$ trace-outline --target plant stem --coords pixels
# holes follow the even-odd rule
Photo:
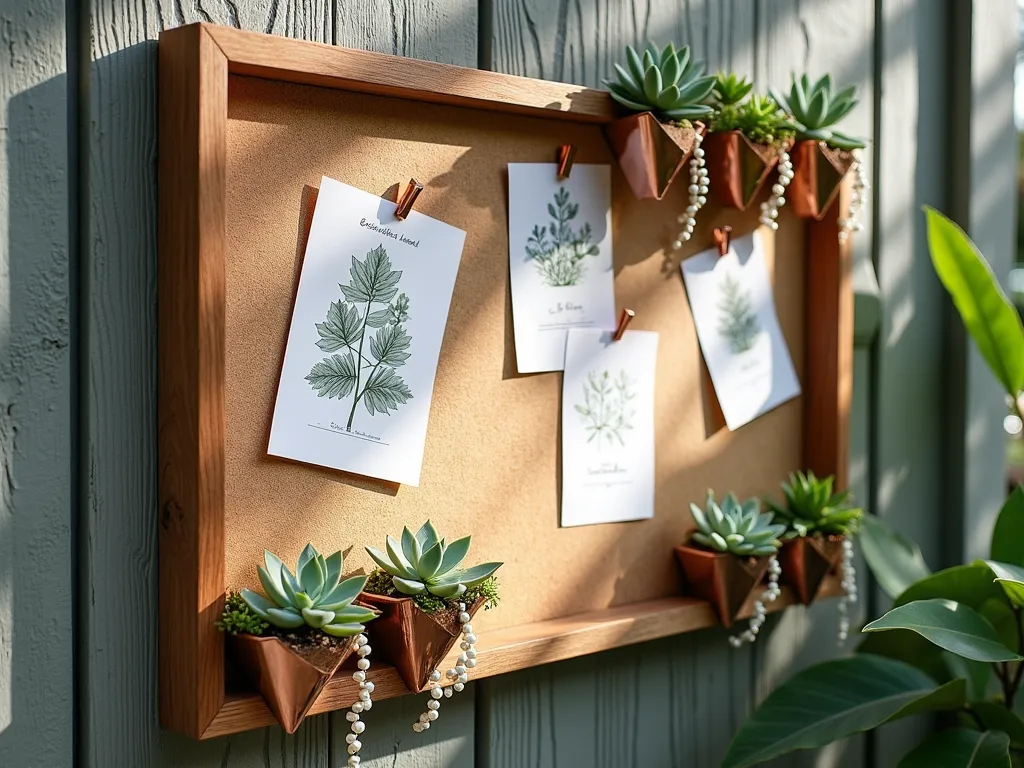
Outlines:
[[[1024,662],[1017,662],[1017,664],[1013,678],[1009,683],[1008,690],[1006,697],[1006,707],[1012,710],[1014,705],[1014,699],[1024,677]],[[1024,616],[1020,607],[1014,607],[1018,638],[1018,654],[1024,655]]]
[[[346,426],[346,431],[351,433],[355,411],[362,393],[359,388],[360,384],[362,367],[357,362],[356,369],[357,373],[355,389],[354,388],[355,395],[353,403]],[[362,351],[365,338],[368,317],[370,312],[370,308],[372,301],[372,296],[367,301],[366,309],[364,314],[358,353],[358,357],[362,360]]]

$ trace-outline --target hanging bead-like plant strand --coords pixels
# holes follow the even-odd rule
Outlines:
[[[365,635],[359,634],[356,639],[356,653],[359,657],[357,664],[357,671],[353,673],[353,678],[359,685],[360,690],[358,699],[352,705],[345,718],[350,722],[351,733],[346,736],[348,759],[348,765],[354,768],[360,764],[361,760],[358,754],[362,745],[359,738],[365,731],[365,725],[360,718],[361,713],[372,709],[372,702],[371,695],[374,689],[374,684],[366,679],[370,664],[369,657],[371,648]]]
[[[702,136],[698,131],[694,138],[694,146],[690,164],[689,204],[685,212],[678,217],[678,222],[684,226],[673,243],[673,249],[678,250],[682,247],[683,243],[691,239],[696,223],[696,213],[706,204],[710,181],[704,157],[706,152],[700,147],[703,140]]]
[[[749,619],[748,629],[737,635],[730,635],[729,640],[730,645],[735,648],[741,647],[744,642],[751,643],[755,641],[760,630],[766,620],[767,609],[764,602],[772,603],[782,594],[778,583],[782,572],[781,566],[776,556],[772,555],[769,560],[768,579],[768,586],[764,593],[754,602],[754,615]]]
[[[850,623],[849,616],[849,606],[857,602],[858,596],[856,578],[856,570],[853,562],[855,554],[854,545],[851,539],[848,537],[843,539],[842,574],[841,585],[844,591],[838,605],[839,617],[837,633],[837,640],[840,647],[844,645],[848,636]]]
[[[430,698],[427,703],[427,709],[412,726],[415,732],[420,733],[428,729],[433,721],[439,718],[440,699],[449,698],[455,693],[463,691],[468,679],[468,669],[475,667],[477,654],[474,646],[477,639],[470,624],[471,618],[465,603],[459,603],[459,619],[462,629],[461,652],[458,657],[456,666],[446,672],[446,677],[453,684],[447,688],[442,688],[440,670],[436,669],[430,674],[428,686]]]
[[[848,217],[839,219],[840,230],[839,235],[839,242],[845,242],[852,232],[863,230],[863,224],[860,219],[866,199],[867,191],[870,187],[867,181],[867,175],[864,167],[861,149],[856,149],[852,151],[854,159],[851,169],[854,179]]]
[[[779,210],[785,203],[785,192],[794,177],[794,172],[791,159],[785,144],[779,146],[778,177],[772,188],[772,194],[767,201],[761,204],[760,223],[773,230],[778,230],[778,221]]]

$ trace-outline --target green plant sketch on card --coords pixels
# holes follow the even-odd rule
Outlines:
[[[350,271],[350,284],[338,284],[344,298],[331,303],[324,323],[315,323],[320,339],[316,346],[330,355],[314,365],[305,378],[320,397],[343,400],[353,396],[345,430],[351,432],[357,407],[361,401],[371,416],[378,413],[387,415],[412,398],[413,394],[397,371],[410,357],[411,338],[403,327],[409,318],[409,299],[406,293],[397,294],[402,271],[393,269],[386,251],[382,245],[369,251],[362,262],[353,255]]]
[[[719,311],[718,331],[727,341],[731,350],[736,355],[750,350],[761,330],[757,315],[753,307],[750,294],[733,275],[727,274],[721,282],[721,298],[717,306]]]
[[[527,241],[526,250],[528,258],[534,261],[541,278],[546,285],[553,287],[573,286],[579,284],[585,272],[584,259],[589,256],[597,256],[600,250],[598,246],[590,242],[593,236],[590,224],[585,222],[578,231],[574,231],[570,222],[579,214],[579,204],[570,202],[570,194],[566,188],[560,188],[554,195],[554,203],[548,203],[547,210],[553,221],[547,226],[536,225]]]
[[[633,429],[632,420],[636,412],[629,406],[635,395],[633,389],[634,381],[629,378],[624,370],[620,370],[618,376],[612,379],[607,370],[600,373],[594,371],[588,372],[587,381],[583,387],[583,403],[574,405],[575,410],[579,413],[588,437],[586,442],[591,443],[596,441],[599,448],[606,442],[611,445],[625,446],[626,433]]]

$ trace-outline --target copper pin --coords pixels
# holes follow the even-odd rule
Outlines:
[[[617,327],[613,336],[613,341],[620,341],[627,327],[634,317],[636,313],[630,309],[623,309]]]
[[[577,149],[573,144],[563,144],[559,149],[557,157],[558,161],[557,178],[564,179],[569,177],[572,169]]]
[[[728,225],[721,227],[716,227],[713,232],[715,241],[718,246],[720,256],[725,256],[729,250],[731,239],[732,227]]]
[[[412,178],[399,199],[397,205],[395,212],[395,217],[400,220],[405,220],[412,208],[417,198],[425,186],[416,179]]]

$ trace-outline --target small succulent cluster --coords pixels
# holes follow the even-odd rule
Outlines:
[[[690,509],[698,529],[693,534],[693,540],[706,548],[721,552],[728,552],[741,557],[774,555],[781,545],[780,538],[786,529],[786,525],[774,524],[772,512],[760,512],[760,500],[752,498],[740,503],[734,494],[727,494],[720,506],[709,488],[704,510],[691,502]]]
[[[775,101],[767,95],[752,93],[753,83],[746,78],[741,78],[732,73],[727,74],[720,72],[716,78],[710,102],[714,112],[710,120],[709,130],[720,132],[738,130],[754,143],[771,144],[792,138],[795,134],[795,126],[789,122]]]
[[[238,592],[231,591],[227,596],[220,620],[216,622],[216,628],[230,635],[261,635],[269,627],[269,623],[263,619],[252,610]]]
[[[834,476],[818,479],[814,473],[798,471],[790,474],[788,483],[782,483],[783,501],[764,500],[773,513],[776,520],[785,523],[786,531],[783,537],[787,539],[816,534],[848,536],[857,532],[864,510],[850,506],[850,491],[833,492]]]
[[[433,524],[428,519],[415,535],[408,527],[404,528],[400,542],[389,535],[386,539],[386,553],[372,547],[366,547],[366,551],[379,567],[391,577],[391,583],[396,591],[407,596],[418,596],[426,594],[445,599],[458,597],[489,579],[503,563],[497,562],[486,563],[467,568],[458,567],[468,553],[472,537],[468,536],[447,544],[444,538],[440,538]]]
[[[365,629],[364,623],[377,617],[377,611],[352,604],[366,583],[366,577],[355,576],[342,581],[343,559],[340,551],[325,558],[309,543],[300,554],[295,574],[273,553],[265,550],[265,566],[258,566],[258,575],[266,596],[247,589],[241,590],[240,597],[252,612],[265,622],[282,629],[295,629],[305,626],[337,638],[357,636]]]
[[[798,78],[794,76],[788,96],[772,89],[770,93],[775,102],[792,117],[797,133],[797,138],[823,141],[835,149],[851,150],[865,147],[865,142],[837,131],[833,127],[848,114],[858,103],[855,86],[850,86],[833,94],[833,81],[828,73],[812,84],[806,74]]]
[[[642,56],[632,47],[626,47],[626,67],[615,63],[617,79],[604,81],[613,99],[634,112],[652,112],[661,121],[683,121],[709,116],[713,110],[704,103],[715,85],[715,76],[705,76],[705,62],[691,59],[689,46],[678,48],[669,43],[659,52],[654,43],[649,43]]]

